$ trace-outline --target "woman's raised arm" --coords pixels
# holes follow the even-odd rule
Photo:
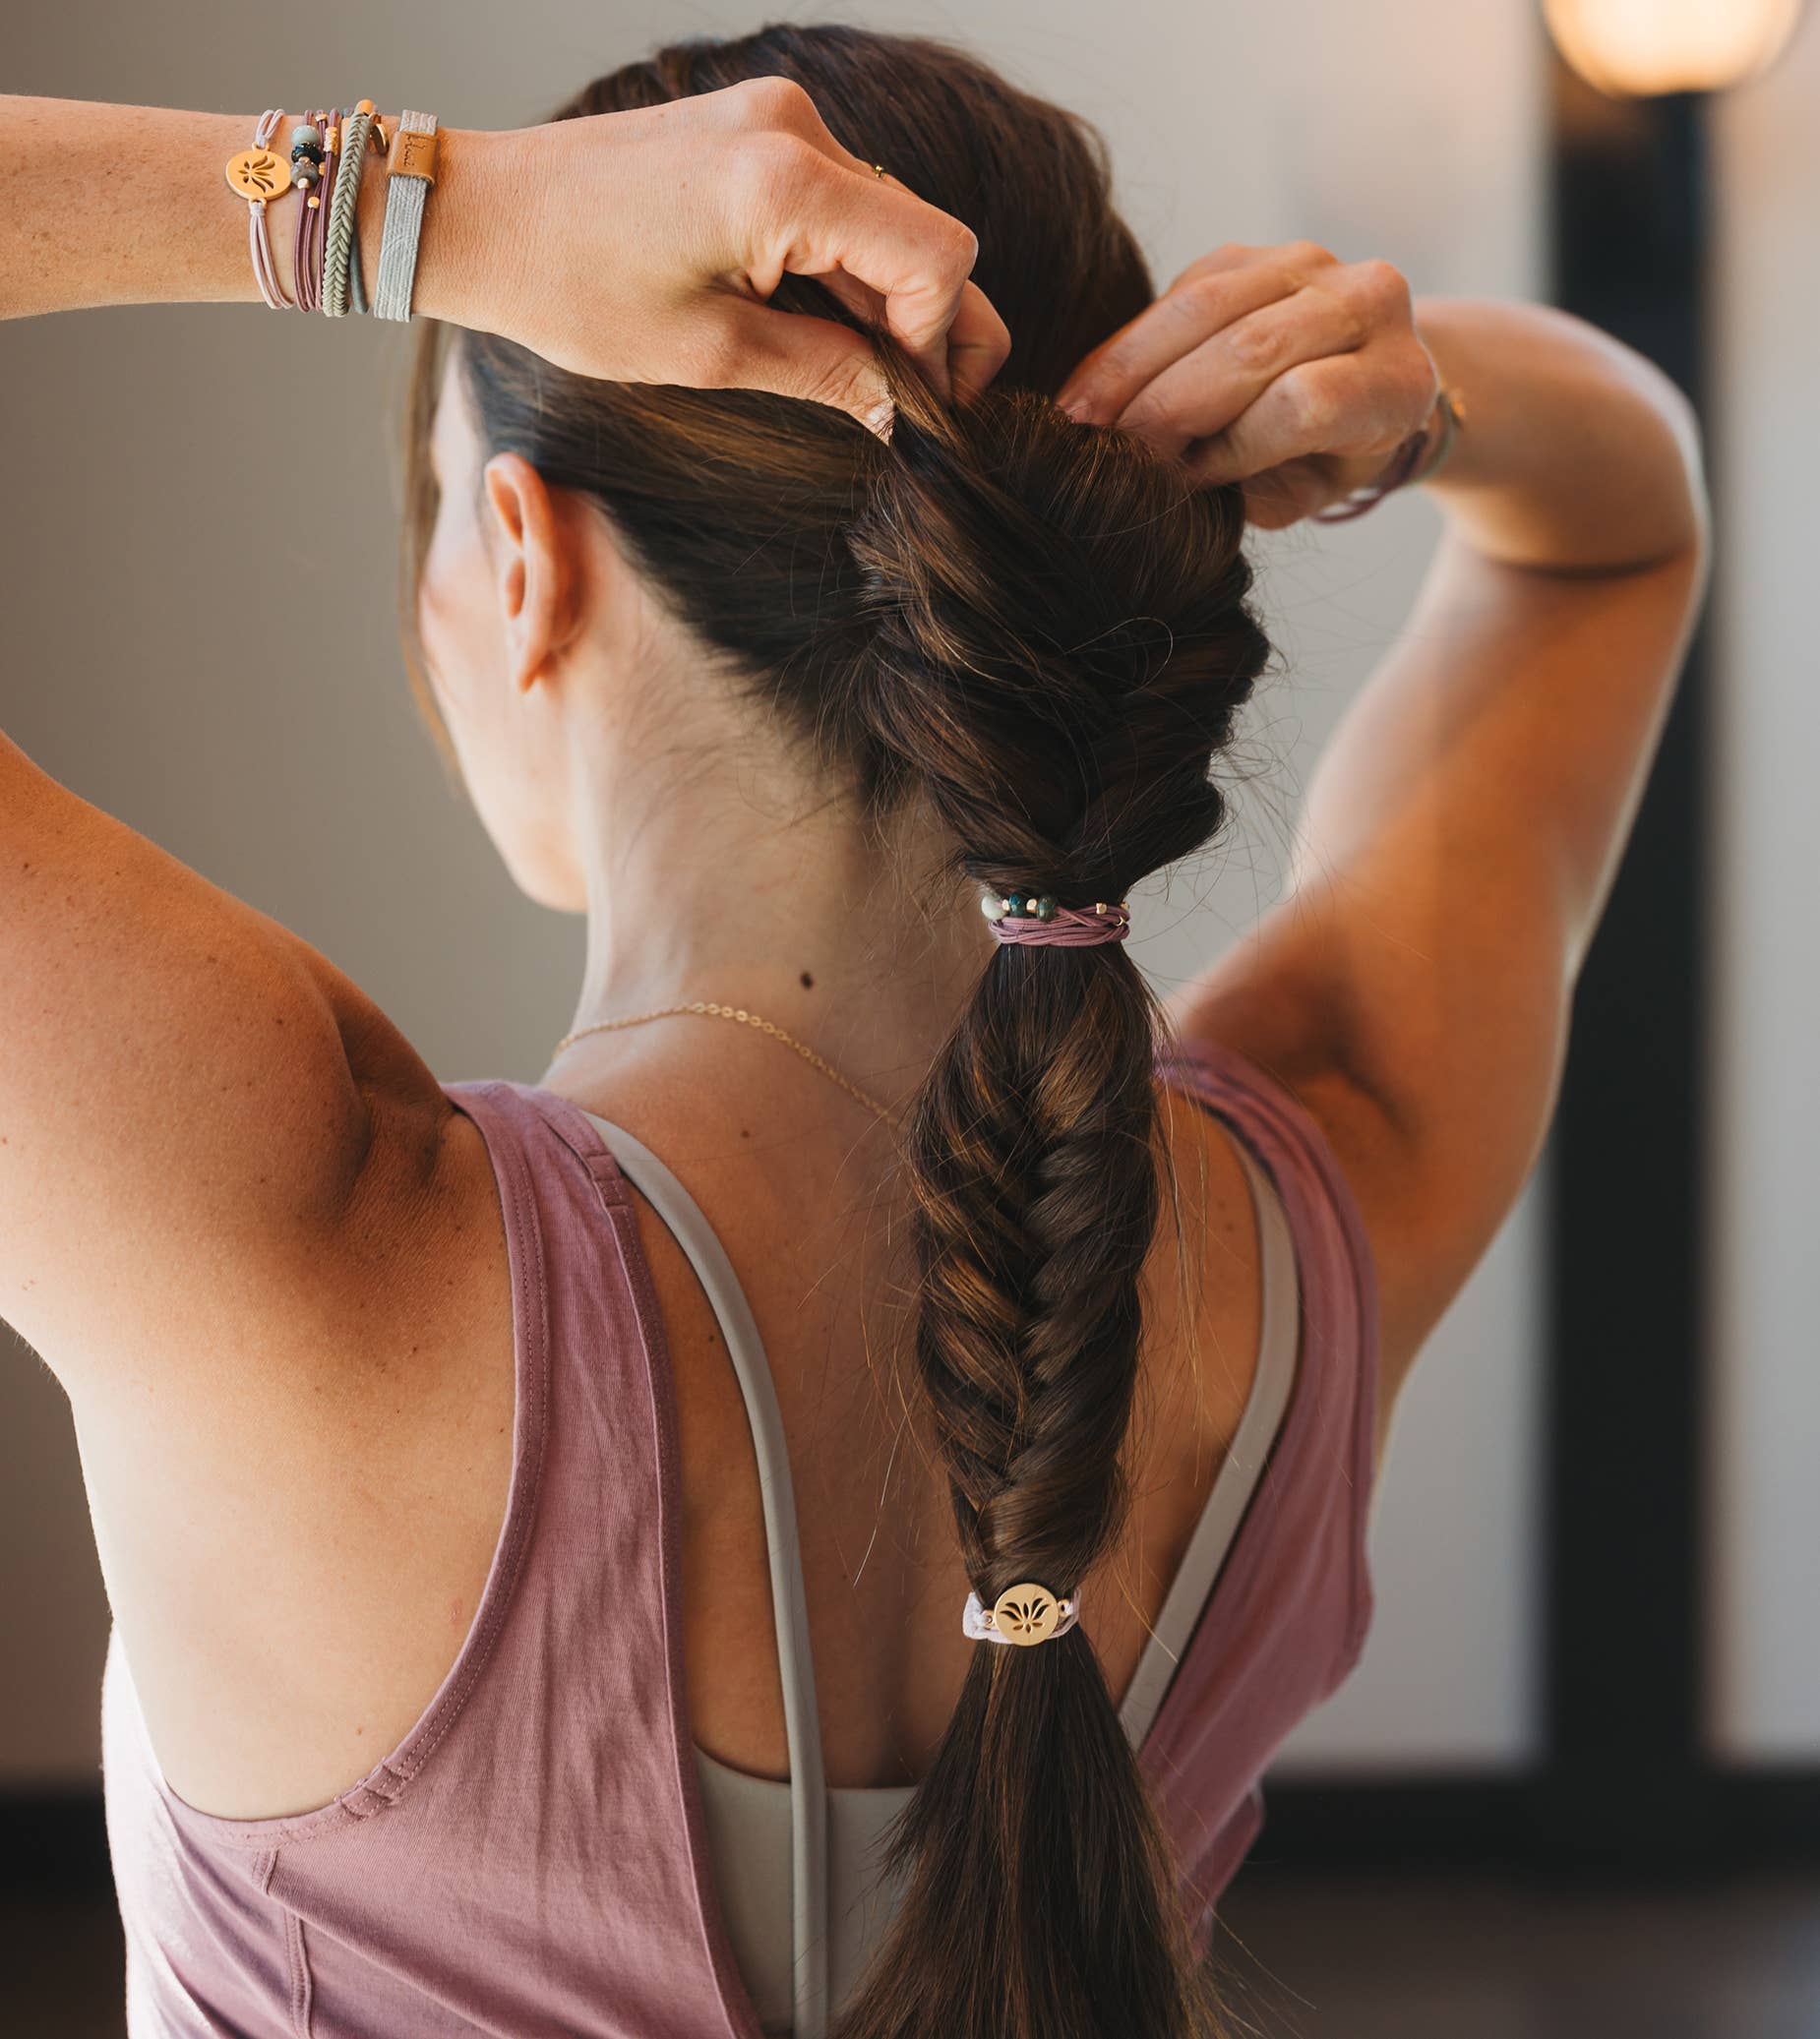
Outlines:
[[[0,1311],[73,1389],[119,1395],[128,1381],[151,1382],[176,1412],[221,1351],[261,1351],[281,1380],[306,1373],[327,1347],[299,1296],[341,1297],[360,1288],[338,1255],[370,1256],[420,1219],[420,1197],[397,1181],[444,1107],[432,1074],[366,997],[308,944],[59,784],[0,734]],[[877,383],[868,335],[762,302],[786,270],[835,273],[844,302],[870,290],[903,342],[949,365],[959,389],[1000,365],[1004,330],[968,277],[976,247],[970,231],[841,152],[798,87],[767,79],[673,106],[496,133],[456,129],[442,137],[412,299],[425,314],[505,333],[564,364],[615,379],[761,387],[864,410]],[[160,300],[258,303],[245,200],[228,187],[225,164],[251,145],[257,117],[0,96],[0,312],[12,317]],[[386,181],[368,171],[357,221],[365,275],[377,277]],[[295,189],[271,202],[275,247],[296,223]],[[23,675],[0,672],[0,721]]]
[[[757,388],[830,404],[876,426],[886,393],[868,339],[835,322],[773,311],[764,302],[785,272],[820,276],[856,311],[882,319],[938,384],[964,395],[990,382],[1009,348],[1003,325],[969,277],[978,248],[972,231],[839,148],[800,86],[772,77],[660,107],[501,131],[442,129],[436,187],[426,207],[412,306],[426,315],[515,338],[562,367],[609,380]],[[0,317],[129,303],[259,300],[246,234],[246,202],[227,187],[225,163],[251,144],[257,116],[0,95]],[[387,180],[362,178],[357,224],[364,274],[376,275]],[[274,246],[283,246],[303,195],[295,186],[268,203]],[[118,167],[128,141],[138,171]]]

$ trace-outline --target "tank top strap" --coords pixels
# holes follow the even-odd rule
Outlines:
[[[1263,1769],[1290,1729],[1341,1684],[1359,1660],[1374,1608],[1367,1536],[1375,1430],[1379,1310],[1373,1254],[1360,1207],[1324,1128],[1287,1083],[1242,1051],[1212,1038],[1173,1040],[1157,1056],[1158,1079],[1219,1116],[1272,1179],[1289,1225],[1300,1278],[1302,1361],[1269,1462],[1227,1554],[1218,1591],[1193,1634],[1140,1757],[1181,1860],[1190,1900],[1210,1908],[1263,1824]]]
[[[794,2014],[794,2039],[823,2039],[826,2018],[827,1816],[819,1717],[796,1513],[785,1433],[768,1362],[753,1312],[728,1256],[698,1206],[670,1169],[640,1141],[613,1122],[576,1107],[593,1125],[625,1177],[641,1193],[674,1236],[702,1286],[736,1370],[758,1461],[790,1768]]]
[[[1193,1634],[1213,1596],[1220,1573],[1281,1428],[1289,1404],[1301,1355],[1301,1296],[1295,1243],[1283,1205],[1268,1174],[1242,1140],[1238,1149],[1250,1190],[1259,1245],[1260,1332],[1253,1378],[1240,1420],[1120,1706],[1120,1719],[1133,1748],[1141,1750]]]

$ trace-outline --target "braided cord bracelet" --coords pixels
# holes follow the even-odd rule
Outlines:
[[[330,203],[325,249],[322,310],[331,318],[365,310],[365,293],[360,281],[356,211],[358,193],[376,114],[371,100],[363,99],[347,117],[342,131],[340,160]]]
[[[403,109],[388,150],[388,195],[373,311],[377,317],[408,323],[427,188],[435,180],[437,116]]]

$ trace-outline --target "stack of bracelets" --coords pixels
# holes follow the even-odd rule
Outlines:
[[[267,110],[256,127],[252,147],[230,158],[225,171],[230,189],[248,202],[250,253],[261,296],[271,310],[294,309],[340,317],[352,311],[408,322],[427,187],[436,180],[436,117],[405,110],[389,137],[371,99],[362,99],[353,110],[312,110],[290,130],[288,159],[272,147],[282,109]],[[356,203],[369,152],[387,157],[388,189],[378,271],[370,297],[363,276],[356,223]],[[292,293],[285,294],[272,247],[266,207],[294,185],[302,191],[292,253]]]

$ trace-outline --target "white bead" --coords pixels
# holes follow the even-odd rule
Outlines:
[[[989,922],[997,923],[1006,918],[1007,910],[1004,899],[996,895],[985,895],[981,901],[981,910]]]

